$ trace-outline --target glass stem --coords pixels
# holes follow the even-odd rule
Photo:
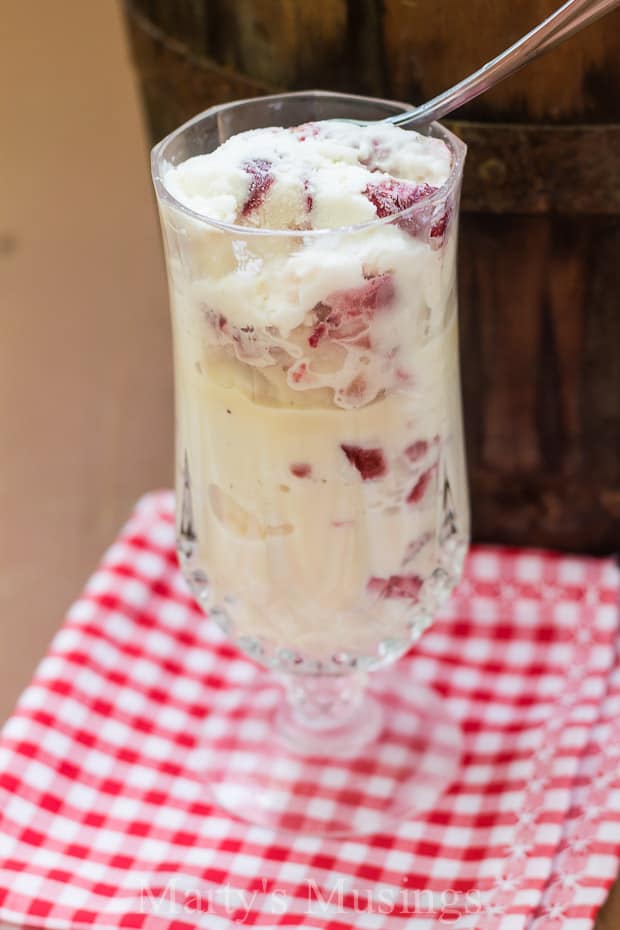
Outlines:
[[[315,731],[329,731],[345,726],[355,717],[362,705],[367,677],[364,671],[352,671],[341,675],[328,675],[292,674],[287,676],[285,680],[288,709],[291,719],[298,727]]]
[[[319,756],[354,754],[362,746],[376,739],[382,725],[382,717],[378,702],[365,694],[366,672],[356,670],[338,675],[328,675],[290,674],[285,676],[286,693],[278,711],[275,729],[279,739],[297,754]]]

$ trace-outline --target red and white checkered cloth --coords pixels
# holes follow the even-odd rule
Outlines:
[[[241,683],[278,691],[273,677],[237,652],[196,606],[180,575],[174,555],[173,496],[165,492],[144,498],[71,611],[0,740],[0,918],[10,922],[52,928],[143,928],[147,930],[224,930],[235,926],[300,927],[310,930],[399,930],[449,926],[477,930],[580,930],[588,928],[616,875],[620,857],[620,669],[617,662],[619,573],[613,562],[521,550],[478,547],[470,555],[465,579],[440,617],[402,663],[410,663],[412,676],[437,690],[464,731],[466,750],[459,778],[432,811],[403,823],[394,834],[340,840],[279,834],[237,821],[209,803],[198,762],[205,717]]]

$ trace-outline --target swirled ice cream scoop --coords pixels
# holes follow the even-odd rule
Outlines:
[[[241,227],[232,242],[215,227],[179,218],[174,222],[184,222],[192,260],[192,279],[182,284],[202,311],[211,342],[242,362],[235,375],[252,383],[253,394],[281,402],[283,394],[298,404],[302,392],[332,391],[337,407],[358,407],[412,378],[410,348],[419,337],[440,331],[451,303],[453,238],[450,234],[452,201],[438,192],[450,174],[452,155],[445,141],[385,124],[363,127],[340,121],[324,121],[295,127],[258,129],[232,136],[214,151],[188,159],[166,171],[165,184],[175,199],[202,216]],[[242,237],[242,228],[298,232],[298,237]],[[340,236],[335,243],[329,230],[365,225],[353,236]],[[187,269],[178,268],[179,280]]]
[[[343,121],[314,122],[288,129],[275,127],[244,132],[231,137],[212,153],[194,157],[169,170],[165,177],[165,185],[177,200],[199,213],[225,223],[269,229],[323,229],[363,223],[404,210],[428,196],[446,181],[451,168],[451,152],[442,140],[398,128],[388,123],[362,127]]]

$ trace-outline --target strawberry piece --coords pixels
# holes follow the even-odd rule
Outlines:
[[[367,588],[371,593],[384,598],[399,598],[416,599],[424,582],[418,575],[393,575],[386,579],[377,577],[372,577],[368,583]]]
[[[430,238],[434,240],[442,241],[448,225],[451,214],[451,210],[449,206],[447,206],[444,212],[441,216],[430,229]]]
[[[370,140],[370,150],[365,158],[358,155],[359,162],[373,172],[381,170],[381,163],[385,162],[392,152],[390,146],[375,137]]]
[[[438,189],[426,183],[418,184],[390,179],[381,182],[375,185],[369,185],[364,189],[363,193],[374,206],[380,219],[408,209]]]
[[[306,478],[311,476],[312,470],[311,466],[306,463],[294,463],[290,465],[290,470],[293,475],[299,478]]]
[[[324,322],[319,322],[314,328],[308,338],[308,343],[312,348],[316,348],[325,335],[326,336],[328,332],[328,325]]]
[[[241,215],[245,216],[259,207],[263,203],[268,192],[275,179],[271,173],[272,163],[265,159],[253,159],[244,163],[243,168],[250,176],[250,184],[248,197],[243,206]]]
[[[307,365],[304,361],[294,366],[289,369],[289,373],[291,378],[294,383],[300,383],[305,377],[307,370]]]
[[[363,332],[358,336],[348,341],[350,345],[354,346],[359,349],[370,350],[372,346],[371,340],[369,335],[367,332]]]
[[[306,122],[308,123],[301,124],[293,128],[293,131],[300,141],[304,141],[309,138],[315,138],[320,135],[321,130],[317,124],[312,122]]]
[[[403,563],[405,565],[413,559],[433,538],[433,532],[427,531],[415,540],[409,543]]]
[[[368,387],[367,381],[363,374],[357,374],[342,392],[342,396],[349,401],[354,401],[361,402],[367,391]]]
[[[225,316],[209,308],[205,308],[204,312],[208,324],[215,330],[223,333],[228,330],[228,322]]]
[[[384,273],[369,277],[366,283],[358,288],[334,292],[325,299],[324,303],[331,308],[332,313],[354,316],[364,315],[371,317],[379,310],[386,308],[392,303],[395,293],[392,273]]]
[[[407,447],[404,451],[404,453],[411,462],[414,463],[423,457],[426,453],[428,449],[428,442],[424,440],[418,440]]]
[[[421,475],[407,497],[407,503],[412,504],[420,502],[425,495],[431,482],[432,477],[437,465],[433,465],[424,472]]]
[[[314,348],[326,337],[336,340],[345,340],[361,347],[370,348],[370,341],[366,332],[369,320],[378,312],[389,307],[393,301],[395,292],[392,273],[384,273],[368,277],[365,283],[357,288],[333,292],[315,306],[313,311],[317,321],[308,339],[310,346]]]
[[[417,184],[405,181],[387,180],[375,185],[368,185],[363,192],[376,209],[378,218],[390,216],[410,208],[436,191],[437,187],[427,183]],[[428,212],[420,211],[398,221],[400,226],[413,236],[428,236],[434,248],[441,247],[451,214],[451,207],[446,205],[445,210],[427,231],[431,218]]]
[[[357,469],[363,481],[372,480],[381,477],[387,473],[387,468],[382,450],[380,448],[368,449],[353,445],[345,444],[341,444],[342,449],[350,463]]]
[[[305,197],[304,201],[305,205],[305,209],[307,213],[310,213],[313,207],[313,202],[314,202],[312,194],[310,192],[310,183],[307,178],[304,182],[304,193]]]

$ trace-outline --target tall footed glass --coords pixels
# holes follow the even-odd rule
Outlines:
[[[379,119],[405,108],[397,103],[325,92],[304,92],[237,102],[210,109],[171,134],[152,151],[153,177],[159,202],[171,296],[175,352],[178,552],[182,570],[198,602],[244,652],[277,674],[281,689],[262,678],[240,685],[206,721],[203,765],[206,783],[218,802],[249,821],[283,829],[342,834],[380,830],[434,802],[459,771],[461,737],[438,696],[413,680],[410,662],[380,671],[404,654],[430,623],[460,577],[468,539],[468,508],[459,387],[455,259],[464,144],[436,123],[428,131],[448,144],[453,165],[446,183],[396,215],[346,228],[273,231],[217,223],[179,203],[165,187],[166,170],[192,156],[212,151],[232,134],[257,127],[290,126],[331,118]]]

